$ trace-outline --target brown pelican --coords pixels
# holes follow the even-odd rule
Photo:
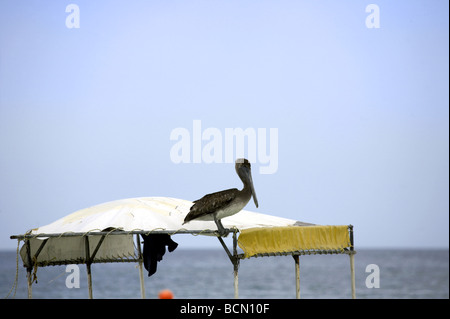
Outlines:
[[[221,219],[235,214],[242,210],[249,201],[252,196],[256,207],[258,207],[258,203],[253,184],[251,173],[251,165],[247,159],[237,159],[235,165],[236,172],[240,178],[244,185],[243,189],[239,190],[235,188],[209,194],[195,201],[189,212],[186,216],[183,224],[193,220],[211,221],[215,222],[219,231],[219,235],[222,236],[226,234],[226,232],[221,222]]]

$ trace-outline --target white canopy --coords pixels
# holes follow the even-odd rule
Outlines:
[[[182,230],[217,230],[216,224],[212,221],[192,221],[182,226],[185,217],[188,213],[193,202],[180,199],[164,197],[143,197],[118,200],[105,203],[79,210],[52,223],[32,230],[32,234],[48,233],[82,232],[102,231],[108,229],[114,228],[126,231],[142,230],[146,231],[159,230],[168,230],[173,231]],[[287,226],[295,224],[295,220],[242,210],[237,214],[223,219],[222,222],[225,228],[236,228],[240,230],[248,228],[274,226]]]
[[[135,246],[133,236],[136,235],[136,242],[140,241],[139,234],[163,233],[173,235],[179,233],[186,233],[206,235],[216,235],[217,226],[213,221],[191,221],[183,226],[183,221],[193,203],[185,200],[163,197],[144,197],[113,201],[77,211],[48,225],[33,229],[25,235],[15,235],[10,238],[26,241],[19,251],[28,274],[28,295],[31,299],[32,272],[34,277],[38,267],[53,265],[81,263],[86,264],[88,277],[89,297],[92,299],[91,264],[98,262],[139,262],[141,287],[141,295],[145,299],[145,292],[143,280],[142,259],[140,245]],[[233,239],[233,255],[227,248],[221,237],[218,237],[234,266],[234,278],[235,298],[238,298],[238,275],[239,259],[262,255],[292,254],[296,263],[296,297],[299,298],[299,255],[308,253],[348,253],[350,257],[352,284],[352,297],[355,298],[354,254],[353,243],[353,225],[321,226],[249,211],[243,210],[238,213],[222,220],[223,227],[234,230]],[[237,254],[237,244],[244,250],[243,257]],[[237,241],[236,231],[241,232]],[[310,227],[291,227],[293,226],[312,226]]]
[[[36,262],[41,265],[77,263],[85,261],[86,255],[85,241],[82,235],[70,236],[72,233],[93,234],[97,232],[119,230],[128,232],[139,231],[153,232],[158,231],[168,231],[173,234],[182,231],[200,231],[217,230],[216,224],[212,221],[192,221],[182,226],[184,219],[193,203],[186,200],[164,197],[143,197],[112,201],[77,211],[58,220],[48,225],[33,229],[30,234],[37,236],[29,240],[31,250],[30,255],[31,259],[39,251]],[[97,246],[102,236],[90,236],[89,243],[90,254],[97,249],[93,262],[107,262],[115,259],[136,258],[132,234],[122,234],[124,235],[106,236],[100,246]],[[247,228],[301,225],[312,225],[292,220],[243,210],[238,213],[221,221],[225,228],[235,228],[240,231]],[[27,264],[27,251],[24,246],[21,250],[22,261]],[[44,236],[51,234],[60,234],[56,237]],[[49,237],[45,245],[41,247],[42,242]]]

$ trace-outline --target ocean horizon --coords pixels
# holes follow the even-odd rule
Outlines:
[[[371,299],[449,299],[449,249],[378,249],[366,248],[357,250],[355,260],[356,298]],[[166,252],[155,274],[149,278],[144,268],[144,281],[146,298],[155,300],[162,289],[170,289],[176,299],[232,299],[234,295],[233,267],[225,252],[221,249],[203,249],[179,248],[172,253]],[[291,256],[253,258],[241,260],[239,270],[239,297],[245,299],[295,299],[295,263]],[[339,299],[351,298],[350,262],[348,255],[300,255],[300,297],[307,299]],[[33,299],[79,299],[88,298],[86,265],[67,266],[58,266],[40,267],[37,271],[37,282],[32,285]],[[141,298],[138,263],[120,263],[104,264],[92,264],[92,275],[93,297],[101,299],[132,298]],[[2,298],[27,298],[27,288],[26,271],[19,257],[19,267],[16,267],[16,250],[2,250],[0,254],[0,294]],[[17,288],[13,289],[17,272]],[[76,272],[80,275],[77,279],[73,276]],[[79,289],[75,284],[78,278]]]

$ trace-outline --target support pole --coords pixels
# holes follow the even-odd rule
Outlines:
[[[28,266],[27,267],[27,281],[28,295],[28,299],[32,299],[32,270],[33,266],[32,264],[31,253],[30,240],[26,240],[26,243],[25,243],[27,251]]]
[[[356,299],[355,286],[355,276],[354,263],[354,259],[355,253],[351,253],[350,255],[350,259],[351,277],[351,283],[352,299]]]
[[[86,261],[87,275],[88,285],[88,289],[89,299],[93,299],[92,288],[91,268],[90,251],[89,244],[89,240],[87,234],[85,237],[85,245]]]
[[[234,298],[237,299],[239,298],[238,289],[238,276],[239,260],[237,252],[237,239],[236,235],[237,231],[233,231],[233,254],[231,254],[231,253],[223,240],[220,236],[217,237],[219,241],[223,247],[233,265],[234,273]]]
[[[95,249],[94,250],[93,254],[89,256],[89,259],[92,263],[101,245],[106,237],[106,235],[102,235],[102,236],[99,241]]]
[[[141,294],[141,298],[144,299],[146,298],[145,295],[144,276],[143,273],[143,257],[141,251],[141,246],[139,234],[136,234],[137,245],[138,257],[139,263],[138,261],[139,268],[140,286]]]
[[[221,236],[217,237],[222,246],[227,254],[231,262],[233,263],[233,256],[228,249],[228,248],[222,238],[220,237]]]
[[[293,255],[293,257],[295,261],[295,269],[296,287],[296,299],[300,299],[300,270],[299,255]]]
[[[237,231],[233,232],[233,256],[234,276],[234,297],[235,299],[239,299],[238,280],[238,276],[239,260],[237,254],[237,243],[236,232]]]
[[[354,251],[354,242],[353,225],[349,225],[350,246],[350,255],[349,253],[350,259],[351,279],[351,287],[352,299],[356,299],[355,277],[354,260],[354,256],[356,253],[356,251]]]

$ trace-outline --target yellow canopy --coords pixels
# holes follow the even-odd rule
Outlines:
[[[304,250],[342,250],[351,246],[350,241],[348,227],[347,225],[339,226],[320,226],[296,226],[274,227],[264,227],[244,229],[240,231],[238,242],[239,247],[244,251],[245,259],[259,254],[286,253]]]

